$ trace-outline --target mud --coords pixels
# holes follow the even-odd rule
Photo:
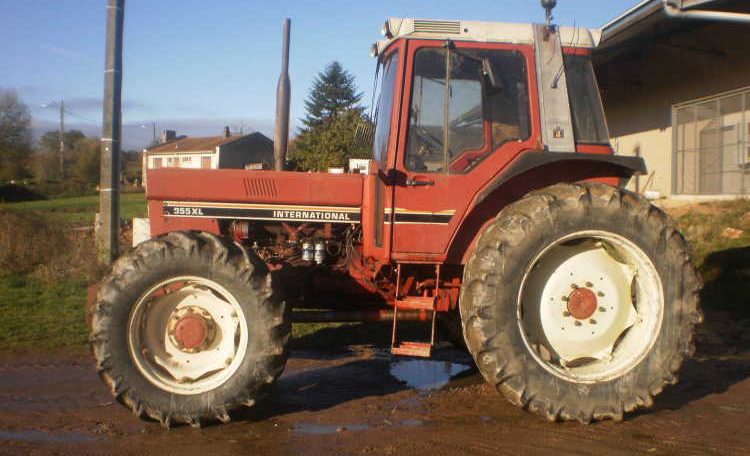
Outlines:
[[[288,367],[270,398],[253,409],[233,414],[233,423],[194,429],[187,426],[165,431],[157,423],[141,421],[113,401],[98,378],[86,353],[55,355],[0,355],[0,454],[79,455],[87,454],[190,455],[212,454],[315,455],[397,454],[402,455],[473,455],[496,454],[617,455],[643,454],[734,455],[747,454],[750,441],[747,423],[750,418],[750,348],[747,322],[717,311],[706,315],[707,324],[699,331],[699,353],[684,366],[680,383],[659,396],[653,409],[629,415],[623,423],[605,422],[584,426],[577,423],[548,423],[511,405],[484,383],[465,353],[441,345],[434,360],[392,359],[384,348],[364,344],[360,329],[338,328],[336,334],[319,335],[329,346],[323,351],[314,340],[296,342]]]

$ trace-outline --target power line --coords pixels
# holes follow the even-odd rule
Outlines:
[[[101,125],[101,122],[73,112],[68,109],[63,110],[68,114],[69,114],[73,116],[87,121],[93,123],[97,125]]]

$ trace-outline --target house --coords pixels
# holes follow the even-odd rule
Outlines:
[[[750,195],[750,42],[747,38],[750,26],[750,2],[738,0],[645,0],[604,26],[599,46],[595,49],[593,57],[608,120],[613,147],[619,155],[638,155],[644,157],[650,175],[636,178],[632,185],[639,191],[650,190],[674,199],[695,199]]]
[[[272,168],[274,159],[273,148],[273,141],[261,133],[257,132],[251,134],[233,136],[226,127],[223,136],[207,137],[176,137],[173,131],[163,137],[166,142],[144,150],[143,159],[144,175],[144,186],[146,182],[146,169],[155,169],[167,167],[174,167],[204,169],[232,168],[237,169],[267,169]]]

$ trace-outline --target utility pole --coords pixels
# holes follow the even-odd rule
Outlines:
[[[60,102],[60,109],[59,116],[60,114],[59,137],[59,165],[60,179],[63,180],[65,176],[64,175],[64,153],[65,147],[64,132],[65,134],[64,125],[64,102],[62,99]]]
[[[152,122],[153,137],[152,144],[152,145],[156,144],[157,140],[156,131],[156,122]]]
[[[101,259],[106,264],[112,263],[118,254],[120,219],[119,208],[121,136],[122,123],[121,114],[122,76],[123,27],[125,0],[108,0],[107,11],[107,30],[105,68],[104,72],[103,127],[101,143],[100,217],[100,224],[98,234],[98,243]]]

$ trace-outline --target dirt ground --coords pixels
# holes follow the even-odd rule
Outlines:
[[[465,353],[442,345],[433,360],[391,358],[384,348],[365,344],[362,328],[327,329],[337,334],[318,334],[297,342],[286,370],[269,399],[253,409],[234,414],[232,423],[195,429],[188,427],[165,430],[156,423],[138,420],[113,400],[94,372],[91,359],[84,353],[57,355],[0,355],[0,454],[52,454],[73,455],[96,454],[178,454],[184,456],[208,454],[321,455],[395,454],[402,455],[469,455],[502,454],[609,455],[643,454],[720,455],[747,454],[750,443],[747,423],[750,418],[750,339],[747,322],[726,312],[707,312],[706,323],[699,331],[697,355],[684,365],[680,383],[659,396],[653,409],[629,415],[623,423],[605,422],[585,426],[577,423],[548,423],[511,405],[484,383]],[[333,345],[322,349],[320,341]]]

